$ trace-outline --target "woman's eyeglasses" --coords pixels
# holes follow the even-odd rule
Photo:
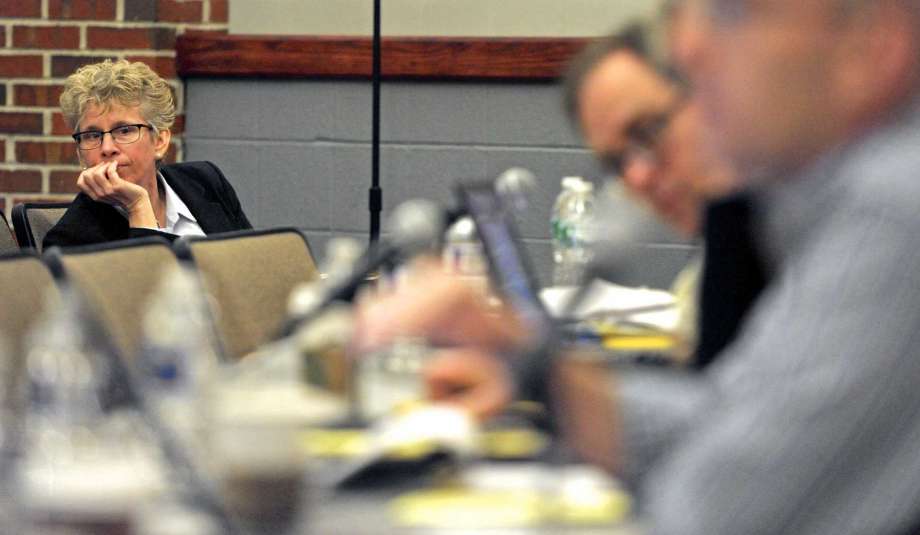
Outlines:
[[[75,133],[72,136],[77,143],[80,150],[90,150],[100,147],[105,134],[110,134],[114,142],[118,144],[130,144],[138,141],[142,128],[154,129],[146,124],[128,124],[118,126],[108,131],[90,130]]]

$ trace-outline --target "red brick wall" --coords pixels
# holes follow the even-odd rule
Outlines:
[[[181,81],[175,76],[175,37],[187,31],[209,31],[227,33],[228,0],[0,0],[0,150],[0,207],[9,217],[13,204],[29,200],[70,200],[76,191],[75,182],[78,171],[75,148],[57,106],[63,80],[79,66],[109,58],[145,62],[175,87],[179,115],[173,130],[173,143],[168,160],[179,161],[182,157],[182,133],[184,121],[184,95]]]

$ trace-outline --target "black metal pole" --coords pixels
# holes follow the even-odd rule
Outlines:
[[[370,229],[370,242],[374,243],[378,240],[380,232],[380,216],[382,209],[382,190],[380,186],[380,106],[381,72],[381,0],[374,0],[374,17],[372,61],[372,165],[371,187],[369,191]]]

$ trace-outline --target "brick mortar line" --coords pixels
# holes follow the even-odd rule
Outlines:
[[[176,57],[176,51],[168,49],[159,50],[155,51],[148,48],[130,48],[122,50],[105,49],[79,50],[75,48],[68,50],[56,50],[40,49],[22,50],[15,52],[0,50],[0,57],[19,56],[42,56],[50,61],[51,56],[65,56],[86,58],[90,58],[94,56],[139,56],[147,58],[172,58]],[[161,52],[159,55],[154,52]]]
[[[72,199],[77,194],[73,193],[55,193],[33,192],[10,192],[5,194],[7,201],[6,205],[10,208],[7,208],[11,211],[13,205],[13,198],[32,198],[36,197],[58,199],[63,200]]]
[[[0,162],[0,169],[7,171],[39,170],[46,169],[52,169],[56,171],[69,171],[75,168],[79,169],[79,165],[55,164],[36,164],[26,163],[10,162],[8,163]]]
[[[6,106],[0,106],[0,113],[32,113],[34,114],[48,112],[55,113],[61,111],[59,106],[32,106],[14,105]],[[177,104],[177,116],[185,113],[180,111]],[[21,135],[19,134],[5,134],[8,135]]]
[[[74,143],[73,137],[65,135],[61,135],[17,134],[2,134],[6,139],[14,144],[19,142],[40,143]],[[180,134],[173,134],[171,144],[178,146],[184,140],[184,136]],[[38,164],[41,165],[56,165],[54,164]],[[64,166],[69,164],[60,164]]]
[[[229,30],[229,23],[203,22],[176,22],[172,23],[157,23],[160,24],[170,24],[184,32],[190,28],[196,30]]]
[[[27,112],[36,113],[48,111],[60,111],[59,107],[53,106],[34,106],[12,105],[7,106],[0,107],[0,112],[6,113],[7,112]]]
[[[22,142],[63,142],[74,143],[74,139],[68,136],[57,135],[21,134],[5,134],[9,136],[15,136],[15,138],[11,137],[7,138],[9,141]]]
[[[53,85],[53,81],[45,78],[18,78],[14,79],[7,79],[10,84],[18,85],[23,83],[27,83],[31,85]],[[30,82],[25,82],[25,80],[33,80]],[[60,79],[63,81],[63,78]],[[46,83],[39,83],[44,82]]]
[[[45,19],[49,18],[50,12],[49,0],[42,0],[41,3],[41,13],[43,18]]]
[[[0,107],[0,113],[29,113],[60,112],[60,106],[40,106],[10,105]]]
[[[202,22],[179,22],[157,21],[125,21],[93,20],[89,19],[81,20],[59,19],[3,19],[2,23],[10,28],[14,26],[23,27],[96,27],[108,29],[157,29],[161,28],[170,29],[209,29],[220,30],[229,28],[228,23]]]
[[[116,0],[115,17],[117,21],[124,21],[124,0]]]
[[[185,113],[185,85],[181,79],[177,79],[179,83],[175,87],[176,91],[175,92],[175,105],[177,114],[180,113]]]
[[[49,58],[52,56],[73,56],[85,58],[96,56],[138,56],[146,58],[176,58],[176,51],[168,49],[158,50],[151,50],[148,48],[131,48],[123,50],[102,49],[82,50],[74,48],[67,50],[50,50],[46,48],[44,49],[33,49],[10,53],[4,50],[0,50],[0,57],[17,56],[44,56]]]
[[[0,105],[0,112],[18,112],[37,113],[47,111],[57,112],[61,110],[59,106],[45,106],[7,105]]]
[[[63,85],[67,77],[57,77],[53,78],[49,77],[47,78],[12,78],[8,83],[15,85]],[[163,78],[168,82],[181,82],[181,78]]]
[[[50,176],[51,172],[64,171],[75,171],[75,169],[69,168],[63,168],[59,166],[55,168],[48,166],[38,167],[34,165],[27,167],[23,165],[12,166],[0,164],[0,171],[15,173],[13,172],[37,171],[41,172],[44,171],[48,171],[48,185],[50,185]],[[43,184],[44,191],[50,189]],[[75,177],[79,174],[76,172]],[[35,191],[30,193],[36,193]]]
[[[159,53],[164,57],[175,56],[175,49],[153,49],[145,48],[123,49],[104,49],[100,48],[86,49],[37,49],[15,48],[0,50],[0,55],[4,56],[17,55],[38,55],[49,54],[54,55],[87,56],[110,55],[126,54],[127,55],[140,55],[145,52],[150,53]]]
[[[52,27],[84,27],[96,23],[91,20],[68,20],[64,19],[58,20],[50,19],[43,19],[41,20],[37,20],[27,23],[20,23],[13,21],[9,23],[10,26],[25,27],[29,28],[38,27],[45,28]]]

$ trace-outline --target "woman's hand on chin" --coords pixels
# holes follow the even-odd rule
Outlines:
[[[122,207],[128,212],[129,222],[132,227],[147,227],[156,228],[158,225],[147,190],[141,186],[123,179],[117,174],[117,161],[106,161],[82,171],[77,180],[77,187],[95,201]]]

